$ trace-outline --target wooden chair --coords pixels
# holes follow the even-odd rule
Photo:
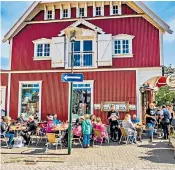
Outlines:
[[[82,135],[79,137],[72,137],[72,142],[74,143],[76,140],[80,142],[78,143],[82,146],[80,147],[83,147],[81,140],[82,139]],[[72,133],[73,134],[73,130]],[[75,135],[73,135],[73,136],[74,136]]]
[[[47,141],[46,146],[46,152],[45,150],[46,154],[48,151],[48,147],[51,145],[56,145],[56,149],[57,151],[57,146],[60,145],[62,150],[62,146],[61,137],[57,138],[56,137],[55,133],[48,133],[46,134],[47,136],[48,143]]]
[[[99,138],[101,141],[101,146],[103,142],[103,139],[107,139],[109,144],[109,137],[105,138],[107,137],[101,135],[101,131],[97,129],[93,129],[94,134],[93,143],[94,146],[94,142],[98,140]]]
[[[121,127],[120,126],[121,134],[122,134],[120,138],[119,145],[124,137],[126,141],[126,144],[128,144],[129,138],[133,136],[134,135],[129,134],[128,135],[125,129],[126,128]]]

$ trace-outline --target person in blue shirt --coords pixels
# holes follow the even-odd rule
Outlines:
[[[53,114],[53,119],[54,125],[57,125],[61,123],[61,121],[57,119],[57,114]]]
[[[142,134],[142,130],[143,131],[141,126],[139,125],[139,121],[136,115],[134,114],[131,119],[131,121],[133,124],[137,132],[137,135],[138,141],[142,142],[141,138]]]

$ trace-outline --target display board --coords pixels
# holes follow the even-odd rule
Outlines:
[[[124,102],[119,102],[115,101],[117,102],[101,102],[101,111],[110,111],[111,109],[111,105],[114,105],[115,106],[115,110],[122,112],[128,112],[129,110],[129,102],[128,101]]]

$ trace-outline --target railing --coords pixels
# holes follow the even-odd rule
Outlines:
[[[74,67],[92,67],[93,65],[93,52],[74,52]],[[70,64],[68,65],[71,66]],[[72,62],[68,62],[70,63]],[[71,54],[70,55],[71,57]]]

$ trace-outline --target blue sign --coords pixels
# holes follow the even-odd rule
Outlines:
[[[83,74],[77,74],[63,73],[61,76],[62,83],[63,82],[83,82],[84,77]]]

